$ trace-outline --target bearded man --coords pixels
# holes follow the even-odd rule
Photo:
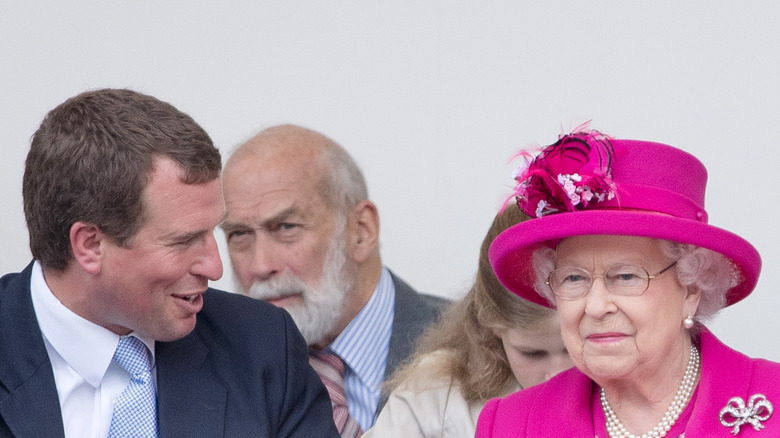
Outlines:
[[[376,416],[384,401],[381,395],[381,384],[412,351],[414,341],[427,325],[435,321],[445,300],[433,296],[420,294],[382,265],[378,244],[379,220],[377,207],[369,200],[364,177],[355,162],[341,146],[322,134],[299,126],[281,125],[264,130],[237,149],[226,164],[223,174],[223,188],[228,216],[223,226],[238,287],[244,294],[273,303],[289,312],[310,347],[310,360],[330,391],[336,422],[343,436],[358,436],[373,425]],[[349,419],[339,418],[339,395],[331,390],[332,378],[317,365],[318,358],[335,354],[344,369],[344,382]]]

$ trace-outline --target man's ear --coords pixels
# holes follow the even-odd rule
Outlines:
[[[75,222],[70,229],[70,244],[75,262],[86,272],[94,275],[99,274],[102,268],[103,253],[102,245],[107,238],[103,233],[96,225],[83,222]]]
[[[377,207],[370,200],[365,200],[358,203],[352,210],[347,220],[348,245],[347,249],[352,259],[357,262],[361,262],[367,259],[376,249],[378,244],[379,226],[379,220]]]

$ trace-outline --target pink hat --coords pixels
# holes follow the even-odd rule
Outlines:
[[[756,249],[744,239],[730,232],[708,224],[704,204],[707,173],[702,163],[692,155],[667,145],[644,141],[612,139],[596,131],[584,131],[562,136],[555,144],[546,147],[533,159],[523,151],[527,166],[514,178],[519,182],[515,189],[518,206],[533,218],[513,226],[499,235],[490,246],[489,258],[498,278],[509,290],[530,301],[549,307],[550,303],[533,289],[535,278],[531,261],[532,253],[542,245],[554,245],[563,238],[582,235],[620,235],[650,237],[695,245],[713,250],[727,256],[737,268],[738,283],[727,292],[727,307],[746,297],[755,287],[761,268],[761,259]]]

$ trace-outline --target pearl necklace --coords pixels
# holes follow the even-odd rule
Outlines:
[[[600,388],[600,399],[602,407],[606,417],[606,425],[608,433],[611,438],[656,438],[665,437],[667,433],[675,423],[686,406],[693,391],[699,370],[700,358],[698,350],[692,344],[688,364],[681,383],[674,400],[667,410],[662,419],[651,431],[640,436],[634,435],[628,432],[610,406],[605,394],[604,388]]]

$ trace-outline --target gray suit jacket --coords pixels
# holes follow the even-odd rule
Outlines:
[[[385,380],[392,376],[397,367],[408,357],[413,353],[416,340],[429,325],[436,322],[441,311],[450,301],[443,298],[419,293],[398,276],[391,272],[395,290],[395,307],[392,332],[390,341],[385,374]],[[383,394],[378,405],[377,415],[387,401],[387,395]]]

